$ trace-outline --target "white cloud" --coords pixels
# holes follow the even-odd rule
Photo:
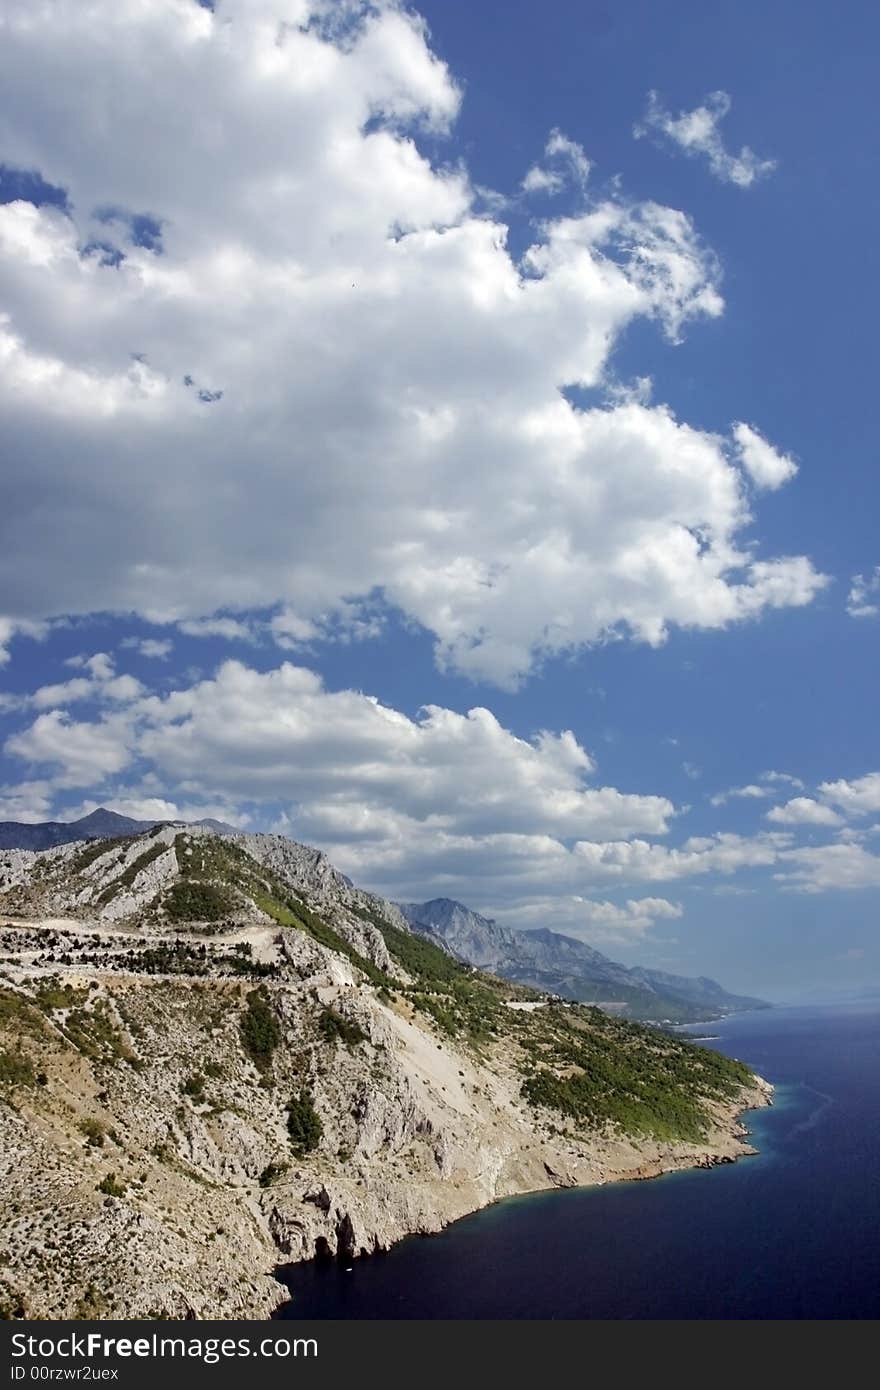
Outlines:
[[[852,781],[844,779],[820,784],[819,793],[824,800],[839,808],[847,816],[871,814],[880,812],[880,772],[872,772]]]
[[[58,789],[96,786],[104,779],[122,771],[130,762],[130,723],[125,715],[111,715],[98,722],[76,722],[63,710],[54,709],[38,716],[28,728],[10,735],[4,745],[4,751],[35,766],[48,766],[52,771],[52,786]]]
[[[748,836],[726,833],[690,837],[677,846],[656,842],[669,831],[676,810],[666,798],[597,785],[595,761],[570,732],[540,732],[527,739],[516,736],[483,707],[464,713],[429,705],[413,718],[355,690],[328,691],[314,672],[288,662],[267,673],[227,660],[213,676],[162,696],[139,696],[121,707],[77,722],[59,708],[42,713],[7,739],[3,751],[30,764],[30,781],[3,791],[6,805],[35,820],[46,815],[52,794],[79,787],[89,792],[77,813],[103,803],[141,818],[169,814],[189,819],[209,815],[236,823],[266,824],[325,850],[355,881],[395,897],[416,900],[442,894],[530,925],[552,922],[583,936],[635,935],[678,910],[665,899],[632,895],[619,904],[595,894],[700,879],[726,878],[771,869],[788,888],[808,892],[870,884],[876,862],[861,844],[878,826],[825,847],[799,848],[789,827],[842,828],[838,807],[848,815],[872,814],[880,804],[880,774],[820,785],[819,800],[799,796],[769,814],[772,822],[785,827]]]
[[[279,826],[300,839],[326,847],[341,866],[362,881],[390,892],[428,895],[449,883],[500,894],[512,904],[523,896],[584,895],[592,880],[577,845],[582,836],[664,835],[675,808],[664,798],[595,785],[595,763],[570,733],[539,732],[527,740],[515,736],[483,707],[464,714],[432,705],[414,719],[354,690],[328,692],[313,672],[287,663],[265,674],[229,660],[214,677],[168,695],[138,699],[119,713],[76,723],[58,709],[41,715],[6,741],[5,752],[48,772],[52,789],[89,787],[89,799],[80,809],[104,803],[133,814],[158,814],[155,808],[219,807],[221,819],[236,820],[235,806],[285,807]],[[139,777],[140,787],[118,788],[119,774]],[[638,930],[648,909],[626,910]],[[615,871],[597,878],[610,881],[622,877]]]
[[[763,490],[776,490],[797,475],[797,466],[792,458],[777,451],[752,427],[739,421],[733,427],[732,433],[739,451],[740,461],[756,486]]]
[[[51,784],[43,780],[21,782],[15,786],[0,787],[0,821],[14,821],[34,823],[47,819],[51,807],[53,794]]]
[[[880,566],[876,566],[872,573],[867,575],[857,574],[852,577],[851,587],[847,598],[846,611],[852,618],[871,618],[880,616]]]
[[[279,800],[301,805],[313,830],[320,825],[337,840],[372,838],[375,830],[410,820],[441,830],[454,829],[457,834],[532,834],[537,830],[569,837],[590,833],[664,833],[674,808],[665,798],[624,794],[612,788],[585,785],[595,768],[590,757],[570,733],[538,733],[530,742],[513,736],[487,709],[475,708],[465,715],[430,705],[414,720],[356,691],[327,692],[314,672],[288,663],[265,674],[229,660],[212,679],[139,706],[144,725],[138,749],[164,777],[205,795],[220,793],[232,800]]]
[[[858,844],[840,843],[795,850],[786,856],[786,862],[795,866],[776,876],[787,885],[800,891],[812,893],[839,890],[855,890],[880,887],[880,856],[874,855]]]
[[[140,655],[147,659],[164,661],[168,659],[173,649],[173,642],[167,639],[139,638],[127,638],[120,644],[124,648],[138,650]]]
[[[349,6],[337,41],[306,0],[224,0],[217,14],[184,0],[56,0],[51,23],[33,23],[33,0],[7,0],[0,22],[4,159],[68,190],[72,214],[19,202],[0,207],[0,402],[7,440],[0,582],[9,611],[24,619],[105,609],[108,601],[157,621],[190,621],[283,606],[308,623],[366,596],[396,606],[435,636],[439,663],[511,686],[546,657],[619,633],[658,644],[671,626],[718,629],[774,608],[809,603],[823,581],[803,556],[759,559],[745,534],[751,518],[733,446],[637,400],[577,411],[559,388],[601,385],[615,344],[635,318],[654,319],[673,342],[690,322],[721,313],[717,266],[684,213],[615,195],[589,200],[579,215],[550,219],[521,259],[512,258],[498,213],[487,216],[461,165],[430,162],[417,148],[420,127],[441,131],[454,120],[461,97],[448,69],[431,54],[422,22],[395,5]],[[548,159],[586,176],[587,156],[561,133],[552,135]]]
[[[771,794],[766,787],[755,784],[748,784],[743,786],[730,788],[714,795],[710,799],[710,805],[717,807],[722,806],[732,799],[759,799],[766,798]]]
[[[760,780],[765,783],[789,785],[799,790],[804,790],[804,782],[799,778],[787,773],[774,770],[769,770],[764,772],[760,776]]]
[[[588,180],[591,164],[582,146],[565,135],[557,127],[551,131],[545,146],[544,154],[551,166],[532,165],[522,181],[522,189],[527,193],[543,193],[552,197],[561,192],[571,181],[583,191]]]
[[[333,641],[339,643],[357,642],[380,636],[386,619],[375,603],[364,601],[339,600],[331,609],[312,618],[304,618],[292,608],[286,607],[272,617],[268,625],[270,634],[276,645],[284,650],[300,650],[314,641]]]
[[[38,640],[44,639],[48,632],[49,628],[47,623],[23,619],[16,619],[0,614],[0,667],[10,661],[8,647],[14,637],[23,636]]]
[[[87,699],[94,699],[122,704],[127,704],[143,693],[144,688],[138,679],[126,674],[117,676],[113,659],[106,653],[97,653],[88,658],[81,656],[69,658],[66,664],[87,671],[89,675],[75,677],[69,681],[43,686],[21,702],[42,709],[54,709]]]
[[[64,812],[64,820],[71,821],[85,816],[97,809],[102,808],[139,820],[153,821],[162,820],[176,820],[195,821],[207,818],[222,820],[241,828],[246,828],[247,818],[241,815],[233,808],[221,803],[181,803],[161,797],[139,794],[134,789],[121,794],[112,794],[99,800],[87,799],[77,806]]]
[[[270,622],[270,630],[276,645],[289,650],[298,648],[321,636],[322,629],[319,623],[311,619],[302,617],[289,608],[273,616]]]
[[[574,846],[574,852],[589,868],[599,881],[650,882],[666,882],[711,873],[731,874],[744,869],[766,867],[776,863],[779,853],[790,845],[790,835],[770,832],[748,837],[725,833],[688,838],[681,847],[670,848],[640,840],[600,843],[580,842]]]
[[[834,827],[842,824],[842,818],[830,807],[808,797],[800,796],[790,800],[783,805],[774,807],[766,813],[766,819],[774,824]]]
[[[503,917],[503,925],[528,930],[541,926],[589,941],[605,941],[621,943],[644,937],[658,920],[677,920],[684,915],[680,905],[659,897],[628,899],[620,905],[607,900],[594,900],[575,894],[568,896],[535,898],[512,907],[508,904],[498,909],[498,915]],[[493,909],[487,908],[488,915],[492,915]]]
[[[253,629],[249,623],[229,617],[215,616],[216,617],[185,620],[177,624],[178,629],[186,635],[201,638],[218,637],[231,641],[244,641],[251,642],[255,640]]]
[[[530,167],[522,181],[522,188],[527,193],[543,193],[554,196],[562,191],[565,186],[564,176],[558,171],[549,170],[539,166],[535,165]]]
[[[690,111],[681,111],[676,117],[663,106],[656,91],[650,91],[644,119],[633,127],[633,134],[637,139],[654,132],[688,155],[705,157],[710,170],[718,180],[746,188],[775,169],[776,160],[759,158],[748,146],[743,146],[737,156],[726,150],[719,129],[720,122],[728,115],[732,105],[730,97],[722,90],[709,94],[703,104]]]

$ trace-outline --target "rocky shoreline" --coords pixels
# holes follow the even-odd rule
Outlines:
[[[595,1139],[588,1154],[566,1156],[569,1161],[553,1168],[545,1156],[541,1173],[531,1163],[519,1172],[523,1185],[509,1178],[494,1195],[476,1201],[478,1185],[459,1184],[425,1204],[417,1220],[412,1220],[412,1203],[392,1200],[378,1208],[367,1194],[354,1195],[348,1187],[322,1184],[319,1190],[303,1198],[322,1213],[324,1236],[317,1236],[319,1256],[353,1260],[386,1250],[407,1236],[436,1234],[463,1217],[508,1198],[555,1189],[596,1186],[623,1181],[647,1181],[675,1171],[711,1168],[732,1163],[759,1152],[748,1141],[750,1133],[740,1118],[751,1110],[773,1105],[773,1086],[757,1075],[753,1083],[730,1107],[719,1107],[714,1126],[704,1145],[644,1143],[637,1147],[627,1140]],[[275,1210],[271,1225],[278,1248],[288,1257],[277,1275],[314,1256],[306,1252],[301,1242],[306,1230],[300,1214]],[[277,1308],[287,1305],[286,1290],[282,1290]],[[309,1224],[309,1237],[318,1228]]]
[[[667,1037],[533,995],[526,1010],[509,985],[476,975],[412,936],[391,905],[358,892],[315,852],[276,837],[241,837],[235,845],[172,828],[137,842],[6,856],[6,919],[0,906],[0,1313],[25,1318],[267,1318],[288,1298],[278,1269],[323,1255],[349,1260],[382,1251],[409,1235],[430,1233],[505,1197],[557,1188],[600,1184],[727,1162],[754,1151],[740,1115],[770,1102],[772,1089],[759,1078]],[[552,1089],[582,1071],[564,1051],[592,1038],[598,1059],[636,1090],[642,1073],[668,1078],[671,1117],[702,1114],[706,1132],[699,1140],[656,1140],[612,1120],[590,1123],[552,1105]],[[238,896],[235,919],[213,928],[203,922],[175,925],[156,901],[204,903],[206,882]],[[307,1145],[296,1142],[290,1117],[298,1104],[313,1115],[316,1129]],[[262,1055],[245,1025],[256,998],[271,1045]],[[210,864],[212,879],[180,871],[196,856]],[[527,1077],[550,1088],[528,1096]]]

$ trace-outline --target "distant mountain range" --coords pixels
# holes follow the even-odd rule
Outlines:
[[[624,1017],[679,1022],[699,1021],[732,1012],[768,1007],[765,1001],[726,992],[718,982],[705,977],[691,978],[639,967],[626,967],[579,940],[545,929],[526,931],[507,928],[453,900],[440,898],[421,903],[396,904],[414,930],[441,945],[461,960],[506,979],[587,1003],[614,1006]]]
[[[439,898],[422,903],[402,903],[397,905],[412,928],[461,961],[511,981],[587,1003],[597,1004],[635,1020],[701,1021],[730,1012],[769,1007],[764,1001],[728,993],[715,981],[705,977],[691,978],[639,967],[626,967],[581,941],[547,929],[526,932],[505,927],[451,899]],[[77,841],[136,837],[168,821],[133,819],[102,807],[73,822],[0,822],[0,849],[46,850]],[[238,833],[234,826],[208,818],[191,823],[222,835]]]
[[[158,820],[139,820],[117,814],[102,807],[73,822],[45,822],[32,824],[12,821],[0,822],[0,849],[21,849],[39,851],[74,842],[91,839],[133,837],[166,822]],[[208,828],[219,834],[236,833],[235,827],[209,818],[193,823]]]

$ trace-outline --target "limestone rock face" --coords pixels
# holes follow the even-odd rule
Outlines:
[[[446,987],[442,971],[416,979],[418,957],[400,953],[405,921],[390,905],[354,888],[322,855],[275,836],[223,836],[170,825],[126,841],[0,852],[0,1305],[30,1317],[266,1317],[287,1295],[273,1274],[279,1266],[325,1254],[354,1258],[386,1248],[408,1233],[428,1233],[498,1198],[530,1190],[650,1175],[676,1167],[725,1161],[750,1151],[736,1115],[748,1106],[769,1103],[769,1087],[756,1078],[709,1106],[709,1132],[699,1143],[634,1139],[613,1129],[564,1129],[557,1116],[525,1103],[522,1090],[528,1035],[550,1004],[533,997],[533,1011],[505,1010],[504,987],[491,980],[495,1024],[483,1034],[456,1023],[449,1011],[468,1000],[473,976],[464,970]],[[209,905],[215,885],[234,906],[222,920],[175,919],[170,907]]]

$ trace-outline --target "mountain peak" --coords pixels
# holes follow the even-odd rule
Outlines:
[[[530,932],[509,928],[453,899],[436,898],[423,903],[397,904],[413,930],[440,942],[458,959],[513,981],[587,1003],[596,1004],[633,1018],[684,1022],[701,1020],[727,1012],[763,1006],[761,1001],[729,994],[717,983],[704,977],[695,979],[619,964],[579,939],[543,927]]]

